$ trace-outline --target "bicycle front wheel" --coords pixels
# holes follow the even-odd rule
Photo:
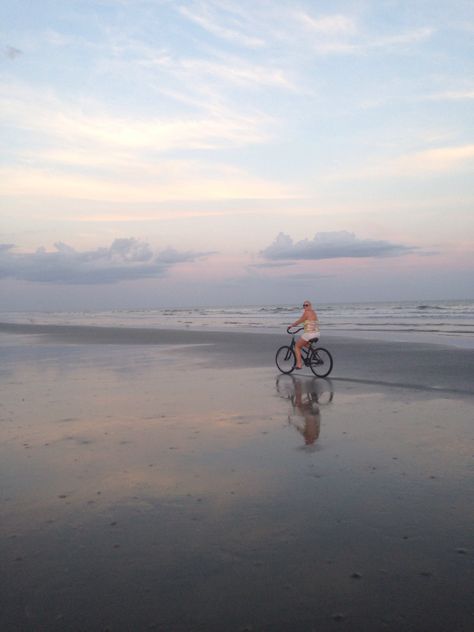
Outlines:
[[[331,372],[333,367],[333,360],[330,352],[323,348],[316,348],[312,353],[311,357],[310,366],[312,372],[318,377],[324,377],[328,376]]]
[[[283,346],[278,349],[275,359],[278,368],[282,373],[287,374],[291,373],[294,369],[296,364],[296,357],[293,350],[288,346]]]

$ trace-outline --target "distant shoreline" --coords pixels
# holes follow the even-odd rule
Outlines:
[[[234,336],[238,334],[245,334],[251,336],[274,336],[284,340],[287,335],[283,327],[280,333],[270,329],[248,329],[238,326],[234,329],[215,326],[208,327],[187,325],[183,327],[145,326],[96,324],[48,324],[0,322],[0,333],[23,334],[39,334],[64,337],[79,342],[126,344],[169,344],[162,339],[173,339],[175,344],[183,341],[183,337],[193,336]],[[343,339],[415,344],[424,344],[462,349],[474,349],[474,339],[460,335],[459,337],[438,332],[401,331],[397,330],[386,331],[382,330],[336,330],[322,331],[321,343],[327,340],[339,340]]]

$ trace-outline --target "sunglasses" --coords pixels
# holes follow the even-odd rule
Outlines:
[[[303,307],[307,307],[310,305],[308,303],[304,303],[303,306]]]

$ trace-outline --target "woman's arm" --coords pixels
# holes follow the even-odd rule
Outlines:
[[[293,327],[297,326],[297,325],[302,323],[307,319],[306,310],[305,311],[301,317],[290,326]]]

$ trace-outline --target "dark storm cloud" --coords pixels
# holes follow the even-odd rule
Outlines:
[[[277,236],[273,243],[261,252],[264,258],[272,260],[315,260],[339,258],[388,257],[405,255],[418,250],[413,247],[381,240],[361,239],[352,233],[345,231],[335,232],[317,233],[312,240],[307,239],[295,242],[288,235],[281,233]]]
[[[158,252],[153,251],[147,243],[131,238],[115,240],[109,248],[102,247],[92,251],[78,251],[63,243],[56,243],[54,252],[47,252],[43,247],[32,253],[16,253],[12,244],[0,244],[0,278],[8,278],[42,283],[73,284],[109,284],[129,280],[134,280],[161,276],[172,266],[179,263],[194,261],[199,258],[213,253],[207,252],[179,252],[171,248]]]

